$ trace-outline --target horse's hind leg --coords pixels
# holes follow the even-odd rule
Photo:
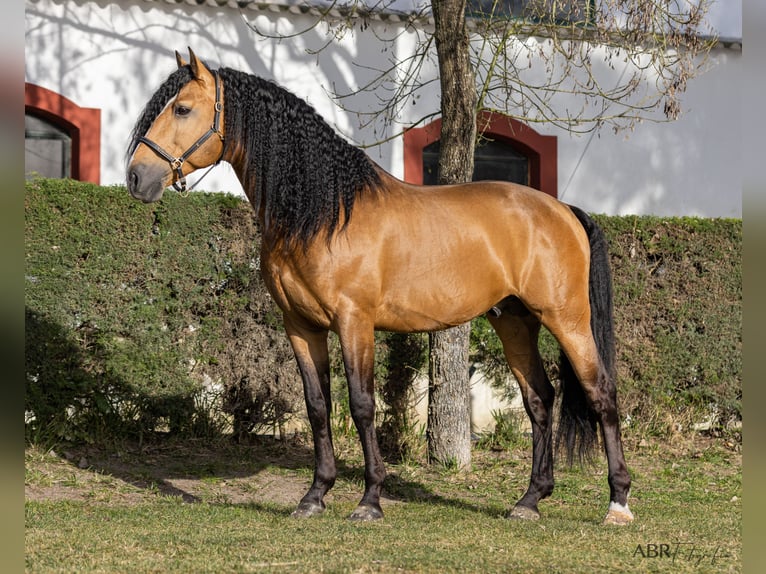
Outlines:
[[[499,316],[487,315],[502,342],[506,358],[521,390],[524,406],[532,424],[533,452],[533,460],[530,481],[527,491],[510,512],[509,517],[524,519],[539,519],[538,502],[552,493],[554,486],[552,436],[552,414],[555,392],[544,370],[537,344],[540,327],[540,323],[517,299],[511,298],[504,301],[499,307]]]
[[[596,416],[601,428],[608,467],[608,481],[610,488],[610,504],[604,524],[628,524],[634,519],[627,502],[631,482],[624,456],[620,430],[616,387],[615,382],[607,372],[600,360],[594,340],[590,332],[584,334],[574,329],[561,330],[555,323],[548,327],[557,339],[571,364],[585,395],[588,407]]]
[[[326,509],[323,499],[328,490],[333,486],[336,478],[336,469],[332,441],[330,423],[331,397],[330,390],[330,371],[327,341],[327,331],[316,331],[302,327],[285,317],[285,328],[294,351],[303,382],[305,400],[313,437],[315,457],[315,467],[312,485],[291,516],[302,518],[320,514]]]

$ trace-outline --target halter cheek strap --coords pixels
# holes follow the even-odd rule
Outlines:
[[[174,189],[181,193],[188,191],[186,185],[186,178],[182,171],[183,165],[187,159],[209,139],[212,135],[217,134],[223,142],[224,136],[220,130],[220,120],[222,108],[220,81],[218,72],[213,72],[215,83],[216,99],[214,109],[215,109],[213,125],[201,136],[179,157],[174,157],[155,142],[144,136],[138,138],[138,141],[145,144],[157,154],[168,162],[171,168],[176,174],[176,180],[173,184]],[[218,164],[221,160],[223,154],[223,150],[221,156],[211,168]],[[209,170],[203,176],[209,172]]]

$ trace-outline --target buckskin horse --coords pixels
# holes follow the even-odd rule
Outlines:
[[[525,186],[504,182],[484,182],[430,187],[406,184],[381,169],[360,149],[346,142],[305,102],[269,80],[228,68],[211,70],[191,51],[188,63],[176,52],[178,69],[167,78],[146,105],[133,130],[127,152],[127,185],[131,196],[146,203],[160,200],[167,185],[185,192],[187,173],[224,161],[232,165],[261,224],[261,273],[267,288],[283,312],[284,325],[301,373],[314,444],[315,466],[312,484],[292,515],[303,518],[324,512],[323,498],[337,478],[330,426],[331,400],[327,337],[330,330],[338,334],[347,379],[351,414],[361,439],[365,469],[365,494],[349,518],[359,521],[383,518],[380,499],[385,470],[374,428],[374,331],[418,332],[445,329],[485,313],[501,340],[508,364],[517,379],[532,427],[533,459],[529,488],[508,514],[511,518],[539,519],[538,502],[553,492],[553,410],[556,391],[545,373],[538,349],[538,332],[543,324],[560,343],[562,396],[556,444],[565,449],[569,460],[588,455],[598,443],[598,424],[607,460],[610,501],[604,523],[626,524],[634,520],[628,504],[630,479],[623,453],[617,404],[611,282],[606,240],[598,226],[581,210]]]

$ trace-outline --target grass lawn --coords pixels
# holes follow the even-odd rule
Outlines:
[[[637,520],[628,527],[607,527],[600,525],[609,500],[604,458],[594,468],[558,469],[555,494],[541,504],[542,519],[536,522],[509,521],[502,517],[526,486],[531,460],[527,446],[508,452],[475,450],[472,470],[461,472],[433,469],[418,461],[389,466],[383,507],[387,517],[379,523],[356,524],[346,520],[362,493],[363,475],[359,449],[351,442],[339,444],[339,480],[327,498],[328,509],[324,516],[298,521],[288,516],[311,481],[312,461],[310,444],[259,439],[248,445],[162,441],[142,448],[125,446],[108,452],[86,447],[55,452],[29,447],[26,452],[26,516],[25,547],[27,572],[601,572],[741,572],[741,527],[742,505],[741,454],[722,441],[699,438],[625,446],[634,482],[630,503]]]

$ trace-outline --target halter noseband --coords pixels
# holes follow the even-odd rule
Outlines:
[[[187,191],[186,182],[186,178],[183,173],[182,168],[185,161],[214,134],[218,135],[223,142],[224,136],[220,130],[220,119],[222,108],[220,82],[219,75],[216,70],[213,74],[215,81],[216,100],[214,107],[215,111],[213,125],[200,137],[180,156],[175,158],[156,143],[144,136],[139,137],[138,141],[146,145],[170,164],[172,170],[176,171],[177,179],[173,184],[174,189],[181,193]],[[217,165],[221,161],[220,157],[213,166]]]

